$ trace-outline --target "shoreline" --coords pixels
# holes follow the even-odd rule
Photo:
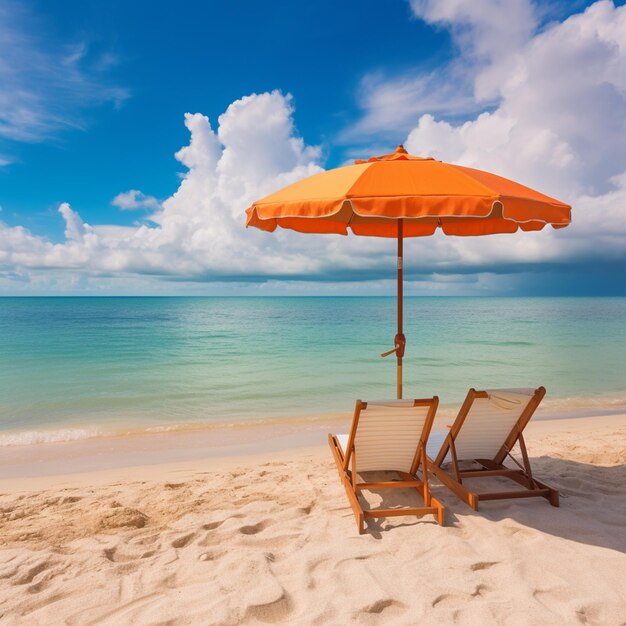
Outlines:
[[[288,430],[293,425],[306,426],[310,424],[334,422],[352,415],[353,404],[343,410],[321,411],[271,415],[261,414],[238,419],[225,417],[208,420],[174,421],[168,423],[131,419],[123,427],[121,418],[106,420],[96,423],[87,421],[83,423],[69,422],[59,422],[53,425],[37,424],[30,428],[0,428],[0,453],[6,448],[98,439],[187,432],[212,431],[235,431],[271,427]],[[535,414],[533,420],[565,419],[626,413],[626,392],[595,397],[545,398]],[[456,402],[440,403],[436,416],[454,420],[463,399]]]
[[[62,482],[82,481],[86,477],[95,482],[107,481],[115,476],[126,479],[131,471],[134,478],[138,473],[147,478],[185,471],[194,472],[200,467],[208,471],[253,464],[278,458],[292,460],[300,454],[313,454],[318,459],[327,453],[327,433],[348,432],[352,416],[339,417],[334,414],[332,419],[318,419],[314,421],[293,421],[282,424],[261,424],[251,427],[149,433],[0,448],[0,490],[24,489]],[[598,429],[626,426],[626,411],[612,414],[544,417],[532,420],[526,429],[530,436],[541,437],[556,433],[578,431],[591,433]],[[436,416],[433,430],[445,430],[451,416],[445,414]],[[528,452],[534,456],[532,448]]]

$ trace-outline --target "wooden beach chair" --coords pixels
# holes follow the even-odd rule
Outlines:
[[[541,496],[549,500],[551,505],[559,507],[559,492],[533,477],[523,434],[525,428],[545,394],[545,387],[534,389],[509,389],[482,391],[470,389],[455,421],[447,433],[433,433],[429,444],[428,455],[429,470],[463,501],[477,511],[480,501]],[[463,480],[485,477],[505,477],[518,483],[524,489],[492,492],[474,492],[467,487]],[[518,442],[522,458],[522,464],[512,455],[512,449]],[[508,467],[503,463],[508,456],[518,468]]]
[[[356,519],[359,534],[364,533],[364,519],[406,515],[420,516],[433,514],[439,524],[443,526],[444,510],[440,502],[430,495],[426,459],[426,445],[438,404],[438,397],[426,399],[365,402],[357,400],[349,435],[328,435],[330,447]],[[365,510],[360,503],[359,491],[384,489],[403,488],[415,489],[423,498],[425,506]],[[358,474],[377,471],[391,471],[397,473],[401,479],[369,482],[358,482]],[[417,472],[421,465],[422,479],[417,478]]]

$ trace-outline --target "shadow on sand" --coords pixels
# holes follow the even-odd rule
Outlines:
[[[512,520],[525,527],[575,542],[607,548],[626,554],[626,465],[602,466],[553,457],[538,457],[531,460],[534,476],[560,491],[560,508],[552,507],[545,498],[533,498],[483,502],[478,512],[474,511],[452,493],[435,478],[431,477],[432,493],[446,508],[445,526],[450,527],[458,526],[464,517],[476,516],[497,523],[507,520]],[[403,506],[419,506],[421,499],[418,494],[403,490],[385,490],[377,493],[375,497],[367,497],[370,509]],[[377,538],[399,526],[415,526],[421,524],[435,524],[429,516],[418,520],[414,517],[396,518],[400,521],[392,526],[377,518],[368,520],[366,532]],[[471,488],[480,491],[501,490],[503,479],[480,479],[466,482]],[[507,481],[506,485],[510,490],[511,482]]]

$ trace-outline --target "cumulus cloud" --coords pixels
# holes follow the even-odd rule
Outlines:
[[[135,189],[128,190],[130,191],[120,193],[114,197],[111,203],[113,205],[124,211],[131,211],[145,209],[158,209],[160,205],[159,201],[153,196],[147,195],[140,191]]]
[[[423,115],[407,138],[407,149],[418,154],[429,154],[441,159],[489,170],[541,189],[574,205],[574,223],[570,228],[551,237],[550,246],[564,257],[585,256],[608,259],[624,259],[623,237],[626,233],[626,79],[626,7],[617,8],[608,0],[593,4],[582,14],[573,15],[562,23],[553,25],[524,42],[525,36],[517,39],[521,46],[510,60],[507,73],[496,83],[489,83],[494,73],[490,62],[475,76],[476,84],[496,89],[500,104],[492,111],[484,112],[463,124],[454,124],[429,114]],[[465,10],[445,12],[445,20],[465,22]],[[434,14],[423,11],[426,20]]]
[[[41,41],[36,34],[38,27],[33,16],[29,14],[25,6],[12,0],[0,0],[0,115],[0,139],[15,141],[39,142],[65,127],[80,128],[84,126],[83,112],[85,108],[105,103],[111,103],[117,107],[130,95],[127,89],[109,84],[105,77],[105,72],[112,62],[113,56],[109,53],[93,55],[84,41],[53,48]],[[0,166],[11,161],[9,157],[0,155]]]
[[[462,55],[466,48],[474,70],[473,85],[482,85],[471,97],[476,107],[485,93],[497,103],[459,124],[426,112],[418,118],[405,143],[411,151],[495,171],[574,204],[574,224],[566,230],[475,238],[433,237],[406,241],[407,275],[423,285],[430,281],[443,292],[460,284],[472,284],[479,291],[495,284],[484,276],[597,263],[625,262],[626,148],[623,143],[626,115],[626,9],[601,0],[583,13],[537,31],[535,14],[528,3],[516,3],[520,24],[503,26],[484,11],[453,1],[438,3],[412,3],[419,16],[453,32]],[[85,224],[78,212],[65,203],[58,208],[65,225],[65,241],[58,243],[0,222],[0,270],[7,281],[29,275],[40,277],[43,270],[101,277],[155,277],[178,281],[272,281],[279,278],[292,286],[301,280],[345,281],[350,286],[363,279],[379,285],[394,272],[394,241],[355,237],[313,236],[278,230],[271,234],[244,228],[244,210],[255,199],[306,176],[322,171],[320,148],[306,144],[295,130],[291,97],[276,91],[247,96],[232,103],[213,126],[207,117],[199,113],[185,115],[190,142],[174,155],[185,169],[178,190],[151,213],[149,223],[133,226]],[[150,197],[132,189],[125,198],[132,204]],[[480,40],[497,28],[506,28],[485,45]],[[501,57],[508,55],[507,72],[500,71]],[[500,3],[491,1],[475,5],[500,7]],[[491,82],[495,66],[501,79]]]
[[[409,135],[408,144],[412,150],[521,178],[529,184],[543,187],[556,195],[574,197],[580,193],[603,193],[615,186],[613,178],[626,170],[626,149],[624,143],[626,132],[626,8],[614,8],[611,2],[601,1],[579,14],[533,37],[509,65],[507,77],[498,84],[499,105],[493,112],[486,112],[463,124],[455,125],[425,114]],[[479,82],[492,71],[489,64],[475,79]]]
[[[95,273],[143,274],[193,280],[241,279],[266,275],[305,275],[310,272],[314,274],[333,261],[324,257],[318,258],[311,243],[308,253],[298,237],[285,232],[273,238],[259,232],[245,231],[243,209],[255,199],[277,188],[321,171],[319,149],[305,144],[294,132],[291,98],[276,91],[246,97],[233,103],[219,119],[218,131],[214,131],[207,117],[200,114],[187,114],[184,121],[191,135],[189,144],[176,153],[176,159],[187,168],[178,190],[150,217],[153,224],[129,227],[85,224],[78,213],[66,203],[60,205],[59,212],[65,223],[65,242],[55,243],[34,235],[22,227],[10,227],[0,222],[0,266],[7,268],[83,269]]]
[[[431,24],[441,26],[449,29],[456,44],[462,53],[461,58],[451,66],[458,74],[468,74],[476,80],[474,94],[480,102],[499,96],[498,87],[507,74],[509,64],[532,37],[539,24],[536,7],[528,0],[482,0],[471,2],[460,0],[410,0],[410,5],[415,16]]]

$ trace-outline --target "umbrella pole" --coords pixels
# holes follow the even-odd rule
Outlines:
[[[394,341],[397,359],[397,398],[402,400],[402,363],[406,341],[403,332],[403,219],[398,219],[397,244],[398,248],[397,257],[397,334]]]

